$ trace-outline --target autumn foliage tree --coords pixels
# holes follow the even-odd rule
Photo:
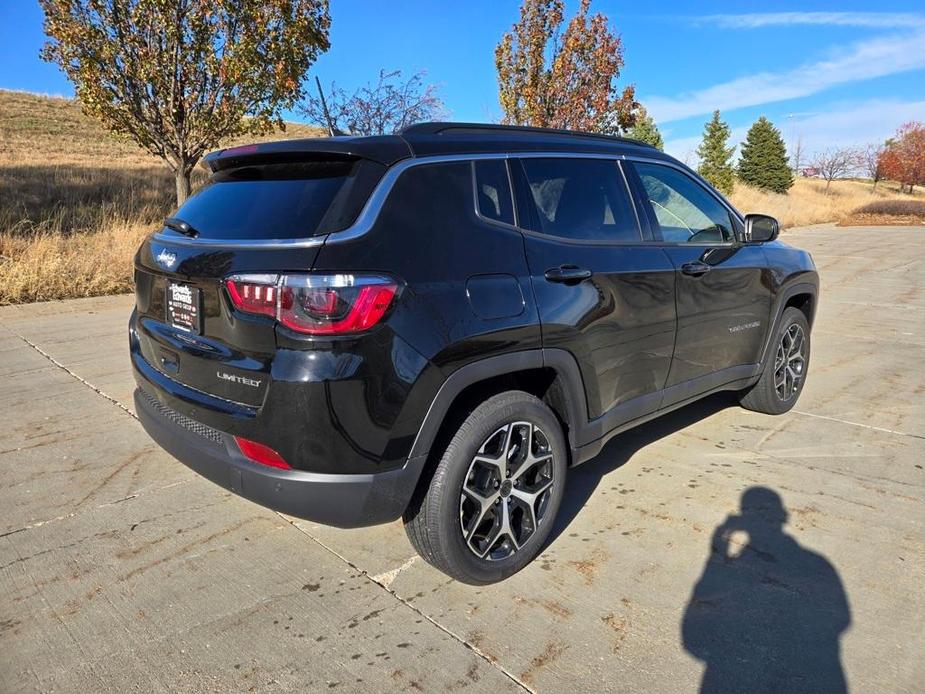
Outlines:
[[[100,120],[111,131],[127,135],[148,151],[164,160],[175,174],[178,205],[189,195],[191,172],[202,156],[226,137],[264,133],[282,125],[281,112],[302,97],[301,84],[308,69],[320,53],[328,49],[328,0],[39,0],[45,14],[44,29],[49,38],[42,52],[43,59],[58,64],[75,86],[76,94],[85,113]]]
[[[577,13],[562,30],[564,15],[564,0],[523,0],[519,19],[496,47],[495,56],[499,87],[499,98],[504,114],[503,123],[617,134],[634,126],[637,104],[633,85],[624,87],[619,94],[615,85],[624,63],[621,39],[609,29],[607,17],[603,13],[590,14],[590,0],[581,0]]]
[[[918,122],[909,122],[900,127],[893,138],[887,141],[880,158],[880,166],[884,178],[899,182],[901,189],[906,189],[910,194],[915,185],[925,185],[925,124]]]

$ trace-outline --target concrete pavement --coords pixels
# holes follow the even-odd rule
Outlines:
[[[398,523],[362,530],[338,530],[284,517],[231,495],[196,476],[153,445],[133,416],[125,328],[132,298],[123,296],[0,308],[0,691],[541,691],[697,691],[708,665],[707,683],[753,682],[771,686],[779,672],[832,684],[841,675],[853,691],[915,692],[925,683],[925,336],[925,228],[843,228],[821,226],[787,232],[784,239],[813,252],[823,284],[807,387],[795,411],[778,418],[742,411],[729,396],[714,397],[615,438],[597,459],[571,472],[563,514],[545,554],[518,575],[499,585],[479,589],[455,583],[416,558]],[[789,516],[783,528],[739,502],[753,488],[765,503],[777,493]]]

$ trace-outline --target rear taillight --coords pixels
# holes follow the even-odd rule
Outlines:
[[[225,281],[231,299],[236,308],[245,312],[267,315],[275,318],[277,314],[277,307],[279,294],[278,275],[253,275],[245,277],[230,278]]]
[[[338,335],[364,331],[376,325],[387,312],[398,290],[398,284],[392,279],[376,275],[340,274],[313,275],[239,275],[228,278],[225,282],[230,299],[237,309],[245,312],[272,316],[281,324],[299,333],[322,335]]]

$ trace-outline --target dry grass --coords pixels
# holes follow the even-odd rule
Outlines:
[[[825,192],[825,182],[819,179],[807,178],[798,178],[787,195],[764,192],[738,182],[729,200],[743,213],[763,213],[776,217],[784,227],[798,226],[829,222],[842,222],[852,216],[857,209],[872,202],[923,199],[919,190],[912,196],[899,193],[897,184],[889,182],[879,182],[875,190],[870,181],[848,180],[833,181],[827,196]]]
[[[113,294],[130,291],[132,287],[132,258],[144,236],[151,231],[151,226],[115,218],[106,221],[102,228],[75,236],[53,232],[39,232],[26,236],[0,234],[0,304]]]
[[[164,164],[126,139],[113,136],[83,114],[73,100],[0,90],[0,231],[0,304],[111,294],[132,290],[132,258],[142,238],[175,206],[174,179]],[[262,139],[276,139],[318,136],[319,129],[290,123],[285,131]],[[194,186],[206,179],[204,171],[194,173]]]

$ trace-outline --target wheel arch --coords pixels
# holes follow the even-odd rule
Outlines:
[[[550,407],[562,424],[573,458],[580,440],[580,432],[587,424],[587,409],[580,372],[573,356],[564,350],[552,349],[535,349],[492,356],[463,366],[450,375],[438,391],[426,414],[415,440],[409,457],[414,458],[427,455],[454,431],[477,405],[493,395],[509,390],[522,390],[537,397]]]
[[[796,308],[804,314],[810,327],[812,326],[816,308],[816,294],[808,291],[798,290],[797,292],[790,295],[780,312],[787,308],[792,307]]]
[[[773,320],[765,338],[765,343],[762,351],[760,364],[764,364],[767,358],[775,336],[780,328],[780,324],[784,311],[789,307],[794,307],[805,314],[811,329],[817,308],[818,298],[818,284],[807,282],[796,282],[782,288],[776,295],[772,314]]]

